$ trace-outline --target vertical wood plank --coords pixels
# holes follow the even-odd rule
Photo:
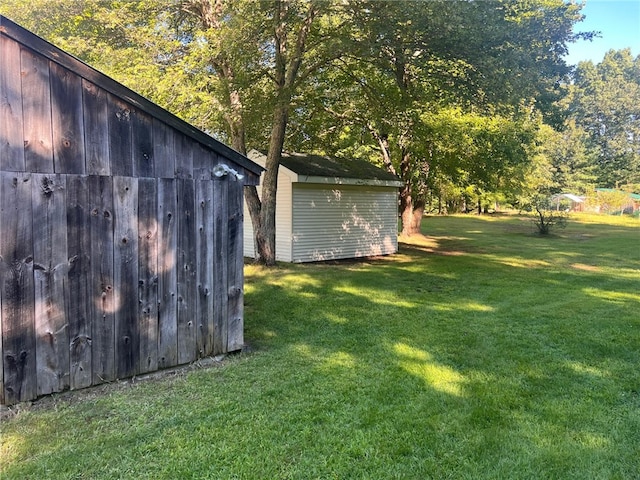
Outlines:
[[[227,353],[242,349],[244,343],[243,330],[243,317],[244,313],[243,294],[244,277],[243,272],[243,182],[229,177],[228,209],[228,296],[228,309],[227,320],[228,324],[227,341]]]
[[[54,170],[52,141],[52,129],[49,62],[43,57],[27,49],[21,49],[22,78],[22,104],[24,119],[24,138],[26,171],[52,173]]]
[[[0,259],[3,273],[2,294],[2,360],[4,372],[2,399],[3,403],[11,404],[36,398],[36,362],[34,310],[33,253],[32,224],[31,179],[29,174],[0,172],[0,226]]]
[[[85,146],[83,120],[82,84],[79,76],[53,62],[50,62],[51,82],[52,120],[53,140],[54,168],[57,173],[74,174],[85,174]]]
[[[207,180],[212,179],[212,167],[218,163],[217,156],[215,153],[199,144],[193,146],[193,175],[195,179],[202,180]]]
[[[131,107],[126,103],[111,94],[107,94],[108,116],[109,154],[111,169],[111,174],[115,176],[133,176],[134,172],[132,157],[132,148]]]
[[[177,328],[177,267],[178,263],[177,242],[177,180],[163,178],[158,180],[158,211],[159,227],[158,242],[159,262],[158,267],[159,271],[158,278],[158,365],[160,369],[175,365],[178,361],[177,346],[178,333]]]
[[[152,118],[144,112],[133,109],[132,114],[132,151],[135,176],[141,178],[155,176],[154,159],[154,148],[153,135]]]
[[[70,175],[66,179],[67,193],[66,199],[67,229],[68,263],[67,285],[65,298],[66,314],[69,327],[70,369],[70,387],[74,389],[83,388],[92,384],[92,354],[91,350],[92,332],[89,314],[89,303],[91,299],[89,286],[90,282],[90,224],[89,191],[87,177],[76,175]]]
[[[193,141],[180,132],[174,131],[175,136],[174,141],[175,139],[175,177],[178,178],[188,179],[193,178]]]
[[[61,175],[45,174],[32,174],[32,185],[34,260],[36,356],[37,376],[37,395],[43,395],[64,390],[70,387],[69,368],[69,331],[65,313],[65,282],[67,274],[67,246],[65,177]]]
[[[228,299],[227,287],[228,281],[227,259],[228,245],[228,182],[226,177],[214,179],[214,206],[213,210],[214,222],[214,231],[213,244],[214,252],[213,275],[214,297],[214,339],[213,354],[225,353],[227,349],[227,338],[228,334],[227,323]]]
[[[138,308],[138,234],[137,230],[138,200],[138,184],[135,178],[117,176],[113,178],[114,194],[114,287],[118,305],[115,314],[116,348],[116,371],[118,378],[130,377],[139,372],[139,343]]]
[[[16,42],[0,34],[0,65],[11,65],[13,68],[0,68],[0,171],[25,171],[22,100],[20,47]]]
[[[178,333],[178,361],[181,364],[190,362],[196,359],[196,324],[195,319],[197,298],[196,289],[196,221],[194,181],[189,179],[178,179],[177,186],[178,235],[177,240],[178,261],[177,280],[177,311]]]
[[[119,303],[114,286],[114,221],[113,182],[111,177],[101,176],[88,176],[88,183],[90,194],[90,223],[91,279],[90,283],[91,287],[90,315],[92,328],[92,384],[97,384],[116,380],[115,353],[115,312],[119,307]]]
[[[159,178],[174,178],[175,174],[175,164],[176,160],[175,145],[175,134],[173,129],[161,121],[154,118],[153,123],[154,158],[155,168],[155,175]]]
[[[156,179],[150,178],[139,178],[138,183],[139,196],[138,201],[138,236],[139,258],[139,280],[138,284],[139,306],[138,314],[140,329],[140,373],[157,370],[158,366],[158,231],[158,208]]]
[[[86,163],[86,167],[88,175],[109,175],[111,171],[109,159],[109,142],[107,96],[106,92],[87,80],[82,79],[83,101],[84,129]]]
[[[198,356],[203,357],[213,352],[213,320],[214,316],[213,299],[213,276],[214,254],[213,246],[214,230],[213,201],[213,180],[198,180],[196,184],[196,204],[197,242],[196,246],[197,252],[197,314],[196,318],[197,324],[197,344]]]

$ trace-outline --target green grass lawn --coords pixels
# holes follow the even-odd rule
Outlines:
[[[130,479],[640,479],[640,222],[625,217],[585,216],[572,218],[567,228],[545,238],[534,234],[530,221],[516,216],[454,216],[426,218],[422,227],[427,237],[401,246],[398,255],[364,261],[306,265],[281,265],[275,269],[246,266],[245,337],[252,351],[229,357],[218,365],[165,376],[160,379],[62,395],[41,401],[5,418],[1,425],[0,474],[1,479]]]

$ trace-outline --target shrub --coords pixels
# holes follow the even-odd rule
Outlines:
[[[548,199],[536,199],[533,203],[533,209],[535,212],[533,222],[536,227],[539,234],[544,235],[548,235],[553,228],[565,228],[567,223],[568,216],[568,212],[564,210],[553,209]]]

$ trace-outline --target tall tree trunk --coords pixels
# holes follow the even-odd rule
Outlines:
[[[288,0],[274,0],[272,13],[274,68],[273,77],[277,102],[272,118],[271,135],[260,196],[255,186],[245,186],[245,196],[254,231],[256,261],[268,266],[275,265],[276,244],[275,239],[275,218],[278,169],[284,143],[291,100],[303,61],[312,24],[319,12],[320,4],[315,2],[308,2],[306,13],[295,33],[293,28],[296,23],[292,19],[290,9],[292,3]],[[225,94],[228,110],[224,115],[230,131],[230,136],[233,148],[246,155],[245,130],[241,92],[236,83],[236,74],[227,51],[222,50],[210,60],[225,89]],[[183,8],[199,17],[206,28],[220,28],[224,21],[225,7],[233,0],[183,0]],[[323,62],[319,62],[302,74],[303,79],[314,69],[321,66]]]
[[[244,186],[244,195],[254,232],[260,228],[260,217],[261,203],[257,189],[254,185]],[[259,258],[259,252],[257,244],[255,240],[255,233],[254,236],[254,258]]]
[[[412,199],[411,195],[403,195],[401,191],[401,211],[402,235],[409,236],[421,233],[421,224],[425,209],[425,202],[417,198],[416,200]]]
[[[410,172],[411,164],[411,154],[402,148],[402,157],[400,165],[400,176],[404,184],[400,192],[400,212],[402,235],[411,235],[420,233],[421,229],[421,223],[425,208],[425,204],[424,200],[420,198],[414,199],[412,192],[412,188]],[[378,133],[373,127],[369,126],[369,130],[378,142],[383,159],[383,162],[389,172],[398,175],[391,161],[391,153],[387,137]]]
[[[270,267],[276,264],[276,200],[278,171],[285,139],[289,109],[296,79],[306,50],[306,42],[313,22],[318,12],[318,6],[311,2],[308,7],[307,14],[298,31],[294,42],[290,42],[288,29],[292,26],[288,23],[287,14],[290,2],[284,0],[276,0],[274,11],[275,69],[274,77],[278,99],[272,119],[271,137],[262,182],[262,199],[250,189],[248,205],[253,224],[256,250],[256,261]],[[250,211],[259,206],[259,211]]]
[[[281,154],[284,142],[288,116],[288,101],[277,107],[274,113],[270,143],[265,166],[266,170],[263,175],[261,207],[259,214],[260,225],[254,231],[256,246],[256,261],[267,266],[275,266],[276,258],[276,200],[278,169],[281,159]]]
[[[421,226],[422,218],[424,214],[425,204],[424,200],[420,198],[414,198],[412,192],[412,188],[410,172],[411,164],[411,154],[403,149],[402,154],[402,158],[400,166],[401,177],[404,183],[400,193],[400,210],[402,235],[407,236],[421,233]]]

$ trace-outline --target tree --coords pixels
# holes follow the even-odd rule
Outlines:
[[[114,0],[65,0],[57,1],[35,0],[39,8],[18,0],[8,0],[2,11],[46,38],[64,48],[204,130],[228,142],[239,152],[246,153],[248,141],[268,151],[261,198],[254,187],[247,187],[246,196],[255,233],[258,261],[271,266],[275,261],[275,205],[278,166],[285,139],[291,106],[297,92],[314,71],[325,66],[341,54],[335,32],[344,27],[332,17],[341,4],[316,0],[185,0],[165,1],[141,0],[126,2]]]
[[[268,151],[261,198],[253,187],[246,192],[260,261],[271,265],[275,260],[275,197],[280,154],[285,144],[319,150],[349,152],[371,160],[398,174],[405,183],[400,195],[403,232],[418,232],[428,196],[448,184],[486,196],[491,190],[507,190],[531,155],[532,120],[540,113],[551,122],[557,115],[555,100],[563,93],[561,81],[569,70],[562,59],[575,22],[581,19],[580,5],[557,0],[420,1],[222,0],[140,0],[125,2],[114,0],[34,0],[42,17],[34,21],[23,1],[9,0],[1,7],[33,22],[27,26],[96,66],[244,153],[248,143]],[[451,133],[450,119],[459,131]]]
[[[549,197],[544,196],[544,197],[539,196],[539,197],[534,198],[532,205],[534,212],[533,222],[537,229],[539,234],[543,235],[547,235],[551,233],[552,229],[557,228],[565,228],[567,223],[567,213],[563,211],[554,210],[553,206],[550,204]]]
[[[629,193],[620,190],[610,189],[599,189],[593,192],[589,201],[594,207],[598,208],[600,212],[604,212],[612,214],[617,213],[621,215],[625,213],[626,207],[629,207],[630,201]]]
[[[322,148],[370,157],[375,148],[378,163],[400,176],[405,184],[399,195],[403,234],[419,232],[426,197],[441,185],[451,182],[464,188],[476,183],[478,192],[490,188],[503,188],[515,164],[528,161],[532,139],[531,125],[523,120],[541,114],[557,122],[558,113],[555,102],[563,93],[560,81],[570,71],[562,59],[568,41],[573,40],[572,25],[581,19],[579,6],[558,0],[540,1],[506,1],[354,2],[350,12],[359,46],[358,55],[343,57],[336,70],[324,72],[325,76],[316,80],[322,95],[315,95],[315,117],[330,114],[340,125],[324,135],[320,124],[313,123],[312,135],[298,134],[298,139],[309,144],[308,138],[322,138]],[[524,129],[516,134],[515,127]]]
[[[216,96],[211,94],[215,86],[189,53],[190,32],[174,27],[176,19],[181,18],[179,5],[169,1],[141,0],[124,2],[112,0],[4,0],[0,6],[0,12],[39,35],[203,130],[222,140],[229,140],[222,117],[223,107]]]
[[[568,108],[577,125],[585,130],[588,136],[587,147],[595,153],[593,162],[599,186],[612,188],[623,185],[635,185],[640,187],[640,56],[633,58],[629,49],[616,51],[612,50],[606,53],[603,61],[596,65],[589,61],[579,63],[572,85]]]
[[[271,122],[265,172],[263,178],[261,198],[255,187],[247,187],[245,194],[255,234],[257,260],[267,265],[275,264],[275,215],[278,168],[284,143],[291,103],[300,82],[310,75],[312,71],[333,58],[325,52],[327,46],[314,40],[314,35],[319,35],[319,18],[331,5],[314,1],[278,0],[271,2],[208,0],[185,0],[182,7],[197,19],[202,29],[198,34],[206,46],[206,58],[210,59],[211,73],[222,83],[223,103],[229,112],[224,116],[229,128],[232,147],[246,154],[245,97],[251,89],[259,88],[270,97]],[[308,58],[313,54],[313,62]]]
[[[545,126],[539,140],[540,146],[540,154],[546,157],[552,170],[552,176],[547,186],[546,191],[551,194],[564,192],[584,195],[596,186],[595,163],[595,156],[588,147],[588,136],[584,129],[576,124],[575,119],[568,117],[562,130],[555,130],[548,126]]]

